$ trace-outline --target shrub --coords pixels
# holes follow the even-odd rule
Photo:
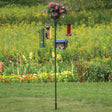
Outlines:
[[[106,81],[109,81],[109,75],[111,72],[106,66],[99,64],[94,64],[96,63],[92,64],[94,63],[90,64],[88,68],[88,72],[86,76],[87,81],[92,82]]]

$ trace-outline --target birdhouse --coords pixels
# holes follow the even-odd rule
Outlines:
[[[51,24],[47,24],[45,27],[46,31],[45,30],[45,35],[46,39],[48,39],[52,38],[52,28]]]
[[[66,49],[68,42],[66,39],[56,39],[56,49]]]
[[[40,47],[44,47],[45,46],[44,43],[45,45],[44,38],[44,29],[43,27],[39,33],[40,33]]]

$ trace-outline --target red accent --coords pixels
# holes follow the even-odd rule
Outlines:
[[[67,24],[67,32],[66,36],[71,36],[71,24]]]

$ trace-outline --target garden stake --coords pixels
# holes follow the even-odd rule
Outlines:
[[[54,20],[55,32],[55,46],[54,44],[55,50],[55,110],[57,110],[57,87],[56,74],[56,26],[57,22],[55,18]]]
[[[54,24],[55,30],[54,35],[55,33],[55,46],[54,44],[55,50],[55,110],[57,110],[57,87],[56,74],[56,27],[57,23],[56,19],[59,19],[62,13],[67,13],[68,12],[66,6],[60,5],[58,4],[60,3],[56,3],[52,2],[50,4],[49,2],[48,10],[45,10],[50,13],[51,13],[51,18],[54,19]],[[62,9],[64,10],[60,10],[60,8]],[[44,10],[43,13],[45,13]]]

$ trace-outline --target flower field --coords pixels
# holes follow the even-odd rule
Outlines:
[[[55,80],[54,73],[53,72],[49,73],[43,72],[44,73],[36,74],[29,74],[29,73],[25,75],[24,73],[24,75],[20,74],[18,75],[12,74],[6,75],[8,76],[4,75],[0,75],[0,82],[5,83],[11,83],[16,82],[20,83],[24,82],[28,83],[33,82],[40,82],[38,83],[45,82],[54,82]],[[69,71],[64,71],[63,73],[59,73],[55,74],[57,75],[57,81],[60,82],[73,82],[76,78],[76,76]]]
[[[31,7],[18,7],[12,5],[9,10],[9,6],[1,8],[0,19],[0,61],[4,63],[3,69],[0,73],[0,82],[45,82],[54,81],[54,73],[51,71],[54,71],[54,28],[53,21],[48,14],[41,14],[45,6]],[[58,20],[57,31],[57,39],[68,39],[68,47],[64,50],[57,50],[57,82],[89,81],[95,82],[102,81],[112,81],[112,45],[111,47],[112,39],[112,17],[109,15],[112,15],[112,9],[103,10],[87,11],[81,11],[77,13],[72,12],[68,15],[64,15]],[[52,24],[52,39],[45,39],[45,47],[40,49],[40,40],[39,31],[47,25],[45,24]],[[67,30],[66,23],[71,23],[71,30],[72,36],[66,36]]]

